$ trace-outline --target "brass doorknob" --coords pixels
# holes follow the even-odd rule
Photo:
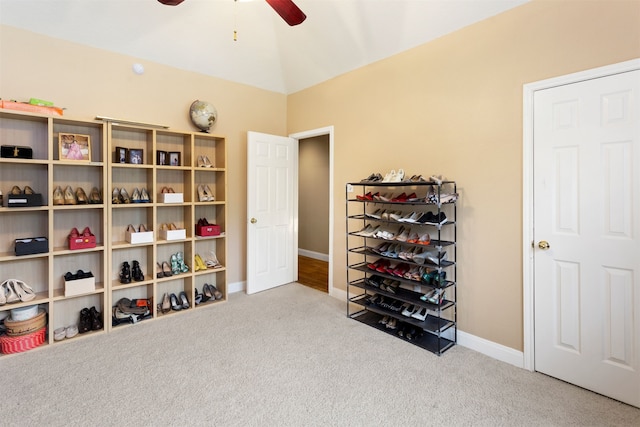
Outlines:
[[[257,219],[255,218],[251,218],[250,222],[253,224],[255,224],[257,221]]]
[[[550,246],[548,242],[543,240],[539,242],[538,247],[543,250],[546,250],[550,248]]]

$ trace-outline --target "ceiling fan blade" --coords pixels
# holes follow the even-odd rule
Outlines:
[[[183,2],[185,0],[157,0],[161,3],[165,5],[175,6]]]
[[[301,23],[306,19],[306,15],[294,4],[292,0],[266,0],[269,5],[281,16],[288,25],[293,26],[297,25]]]

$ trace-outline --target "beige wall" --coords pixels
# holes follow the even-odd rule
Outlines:
[[[298,207],[299,222],[298,248],[327,255],[329,250],[329,135],[323,135],[305,139],[299,140],[299,172],[298,176],[299,188]]]
[[[640,57],[640,1],[549,1],[537,0],[406,52],[355,71],[290,96],[286,96],[42,36],[0,25],[0,96],[4,99],[43,98],[67,108],[67,117],[90,118],[101,115],[166,124],[178,129],[193,129],[188,121],[187,108],[194,99],[206,99],[218,107],[219,121],[213,132],[227,136],[229,144],[229,282],[245,281],[246,153],[246,130],[284,135],[333,125],[335,130],[334,223],[334,287],[345,288],[344,183],[367,177],[371,172],[402,168],[409,174],[443,174],[458,181],[461,198],[459,210],[459,297],[458,316],[461,330],[515,349],[522,350],[522,87],[524,83]],[[147,71],[142,77],[131,73],[131,64],[142,61]]]
[[[42,36],[7,26],[0,26],[0,98],[24,101],[32,97],[53,101],[59,106],[66,107],[65,117],[91,119],[99,115],[144,122],[164,124],[179,130],[197,130],[189,121],[188,108],[195,99],[207,100],[215,105],[218,111],[218,122],[211,132],[226,136],[228,144],[228,253],[229,283],[245,281],[246,201],[246,132],[250,130],[281,135],[286,134],[286,95],[263,90],[165,66],[134,58]],[[140,77],[131,71],[134,62],[141,62],[147,70]]]
[[[458,247],[458,317],[461,330],[518,350],[523,348],[522,273],[522,90],[525,83],[640,57],[640,1],[535,1],[406,52],[289,96],[287,126],[290,133],[331,125],[335,128],[334,245],[334,287],[345,289],[345,224],[344,183],[358,181],[373,172],[402,168],[409,174],[442,174],[457,181],[461,197],[459,206]]]

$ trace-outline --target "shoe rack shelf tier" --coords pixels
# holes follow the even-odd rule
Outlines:
[[[182,132],[109,123],[110,154],[109,159],[110,199],[109,203],[111,252],[109,260],[110,306],[114,306],[121,298],[136,299],[150,299],[154,301],[151,317],[158,318],[180,313],[186,310],[164,312],[160,305],[164,295],[186,293],[190,309],[211,305],[213,300],[195,305],[196,292],[201,293],[205,284],[213,284],[223,295],[222,302],[227,300],[226,268],[196,270],[196,254],[206,259],[211,252],[224,267],[226,263],[226,149],[224,137],[198,132]],[[124,261],[131,265],[134,260],[138,261],[145,280],[121,284],[120,275]],[[152,240],[142,243],[128,243],[125,232],[130,224],[138,231],[142,225],[153,234]],[[221,235],[214,237],[200,237],[196,235],[196,224],[202,218],[220,227]],[[121,203],[118,196],[123,186],[130,197],[136,189],[146,190],[150,198],[149,202]],[[142,164],[120,163],[117,148],[142,150]],[[189,271],[168,275],[163,274],[172,270],[172,258],[179,253],[182,257]],[[200,190],[204,185],[212,191],[215,201],[201,201]],[[178,236],[172,235],[173,231],[184,234]]]
[[[81,337],[112,330],[112,307],[122,297],[154,299],[152,319],[163,316],[155,306],[166,292],[187,292],[190,309],[213,305],[211,301],[195,306],[194,294],[206,284],[214,284],[223,296],[218,302],[227,300],[226,257],[226,150],[225,137],[196,132],[181,132],[134,125],[126,126],[106,121],[78,120],[0,109],[0,144],[32,148],[32,159],[0,158],[0,187],[4,201],[0,206],[0,283],[8,279],[18,279],[32,287],[35,293],[34,300],[0,305],[0,321],[9,316],[12,309],[35,305],[48,312],[45,343],[39,347],[67,343],[70,339],[54,341],[54,330],[79,323],[80,310],[94,307],[101,313],[103,328],[76,336]],[[90,158],[82,161],[65,159],[60,152],[60,133],[89,135]],[[70,297],[65,296],[65,274],[79,271],[92,272],[95,278],[95,290]],[[42,206],[8,208],[8,196],[14,186],[23,191],[27,186],[42,196]],[[15,256],[14,240],[30,237],[47,237],[49,249],[43,253]],[[156,264],[170,260],[171,254],[181,252],[190,268],[188,272],[166,277],[157,277]],[[72,228],[90,230],[97,240],[94,248],[70,250],[67,239]],[[144,280],[120,284],[119,271],[122,262],[139,260]],[[146,190],[150,200],[143,203],[113,203],[113,191],[124,188],[131,197],[135,188]],[[130,223],[138,230],[141,223],[154,235],[150,242],[132,244],[126,240],[126,229]],[[81,187],[88,197],[94,186],[101,194],[89,204],[65,204],[64,195],[66,187],[71,189],[69,201],[73,200],[75,191]],[[195,234],[195,225],[201,217],[220,227],[221,235],[214,237],[200,237]],[[222,268],[193,271],[195,254],[206,257],[209,252],[214,253]],[[116,147],[141,150],[141,161],[137,164],[116,162]],[[160,239],[160,225],[172,224],[185,230],[185,239],[170,241]],[[158,165],[157,151],[180,153],[178,166]],[[165,186],[184,195],[182,203],[168,204],[162,202],[162,190]],[[216,201],[199,201],[198,185],[208,185]],[[58,186],[62,191],[62,197],[56,191]]]
[[[21,280],[34,289],[36,296],[34,300],[1,305],[0,319],[7,319],[12,309],[36,305],[48,313],[45,345],[66,342],[53,340],[54,330],[78,323],[80,310],[94,306],[102,315],[103,324],[109,319],[104,313],[107,304],[106,275],[107,249],[104,242],[107,232],[107,215],[104,204],[98,200],[90,204],[59,204],[54,194],[57,187],[70,188],[73,193],[68,202],[76,201],[75,190],[82,189],[87,196],[93,188],[102,189],[107,179],[106,155],[107,151],[107,130],[104,123],[45,116],[35,114],[0,110],[0,144],[5,145],[32,148],[32,159],[0,158],[0,187],[4,200],[0,208],[0,282],[10,279]],[[60,133],[89,135],[90,156],[85,160],[66,160],[60,151]],[[95,278],[95,290],[70,297],[65,296],[65,273],[75,274],[78,270],[90,271]],[[23,192],[27,186],[42,197],[42,205],[29,207],[8,207],[8,195],[15,186]],[[41,236],[47,239],[48,251],[41,253],[17,256],[14,250],[14,240]],[[87,226],[96,237],[96,248],[69,251],[68,237],[73,227],[82,231]],[[106,330],[102,328],[79,336],[79,338]]]
[[[369,182],[348,183],[346,196],[347,256],[347,316],[439,355],[457,343],[456,260],[456,240],[457,190],[455,181],[439,182]],[[385,197],[384,193],[397,195],[415,193],[416,197],[410,199]],[[360,191],[355,198],[350,190]]]

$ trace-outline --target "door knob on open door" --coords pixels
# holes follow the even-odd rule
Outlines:
[[[257,221],[257,219],[255,218],[251,218],[250,222],[253,224],[255,224]]]
[[[543,240],[538,243],[538,247],[543,250],[546,250],[550,248],[550,246],[548,242]]]

